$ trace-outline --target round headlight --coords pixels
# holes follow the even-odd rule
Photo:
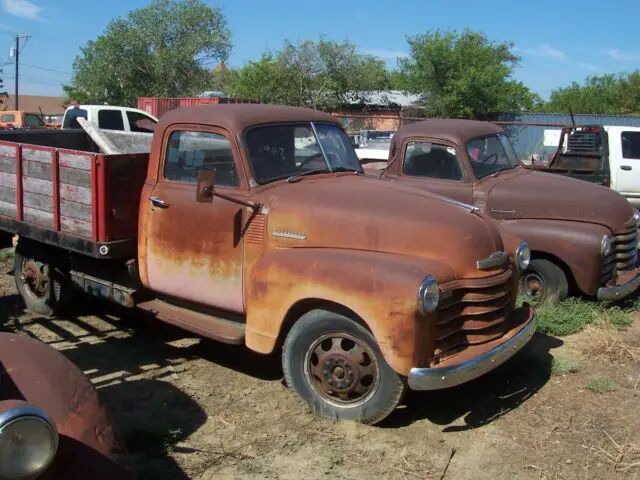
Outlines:
[[[439,287],[437,282],[433,276],[429,275],[424,279],[419,288],[417,303],[418,310],[421,314],[425,315],[436,310],[439,300]]]
[[[0,478],[8,480],[28,480],[35,479],[48,468],[55,456],[58,445],[58,434],[55,426],[45,413],[34,407],[26,405],[13,408],[0,415]]]
[[[527,243],[523,241],[521,241],[517,249],[515,258],[517,267],[522,271],[526,270],[530,263],[531,257],[530,250]]]
[[[639,224],[640,222],[640,210],[635,210],[634,214],[634,218],[636,222],[636,224]]]
[[[604,257],[608,256],[612,251],[612,241],[611,237],[605,234],[602,238],[601,243],[601,255]]]

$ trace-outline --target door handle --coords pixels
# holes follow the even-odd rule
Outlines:
[[[150,196],[149,199],[155,207],[156,206],[162,208],[167,208],[168,206],[168,204],[156,196]]]
[[[620,168],[623,170],[628,171],[632,170],[632,167],[627,165],[622,165]]]

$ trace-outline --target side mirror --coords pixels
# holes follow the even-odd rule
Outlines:
[[[214,194],[215,176],[215,172],[211,170],[198,170],[197,177],[196,202],[201,203],[211,203],[213,200]]]

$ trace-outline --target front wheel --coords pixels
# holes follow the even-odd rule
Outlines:
[[[520,282],[520,293],[524,296],[526,300],[538,305],[544,304],[553,305],[567,298],[568,294],[568,283],[567,278],[563,270],[557,265],[546,259],[535,259],[530,262],[529,266],[522,275]]]
[[[375,424],[387,417],[401,401],[406,391],[406,382],[386,363],[372,334],[361,325],[344,316],[324,310],[314,310],[302,316],[287,335],[282,352],[283,371],[287,384],[321,416],[338,420],[352,420],[367,424]]]
[[[24,302],[27,309],[49,318],[62,309],[69,303],[72,293],[72,288],[65,278],[57,272],[54,266],[48,263],[44,263],[17,249],[14,256],[14,277],[17,288]]]

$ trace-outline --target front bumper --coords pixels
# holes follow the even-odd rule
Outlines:
[[[613,301],[623,299],[636,291],[640,286],[640,275],[637,269],[633,271],[631,279],[622,284],[608,287],[602,287],[597,290],[597,299],[601,301]]]
[[[479,377],[501,365],[523,348],[532,338],[536,330],[537,323],[535,310],[530,308],[531,313],[528,320],[520,330],[508,340],[470,360],[458,364],[440,367],[426,368],[411,368],[408,377],[408,385],[413,390],[435,390],[447,388],[465,383]]]

